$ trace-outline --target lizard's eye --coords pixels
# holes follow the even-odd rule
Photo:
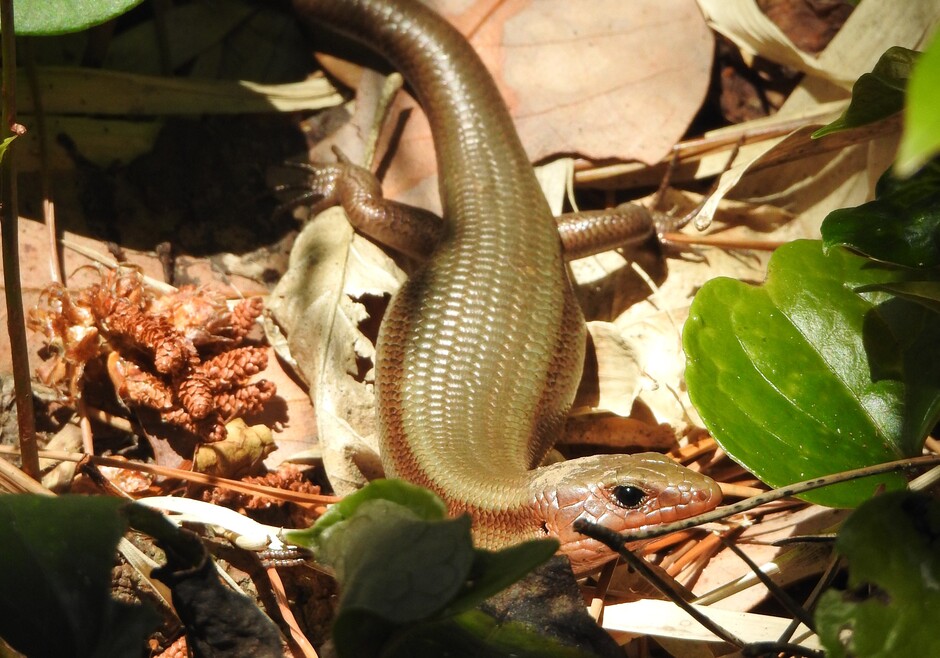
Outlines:
[[[632,509],[638,507],[645,498],[646,494],[643,490],[637,487],[629,485],[615,486],[612,491],[615,501],[624,508]]]

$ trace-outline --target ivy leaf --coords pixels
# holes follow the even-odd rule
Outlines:
[[[128,526],[120,511],[129,503],[117,498],[79,496],[0,495],[0,636],[15,649],[29,656],[61,656],[115,658],[139,654],[148,633],[160,621],[152,609],[117,602],[110,597],[111,573],[117,542]]]
[[[924,438],[940,417],[940,324],[933,313],[921,305],[883,292],[858,292],[858,288],[926,278],[925,273],[878,264],[839,248],[825,256],[818,241],[796,241],[778,249],[771,260],[766,282],[758,287],[722,277],[708,282],[695,297],[683,336],[687,358],[687,379],[691,399],[711,433],[730,456],[775,488],[811,478],[919,454]],[[891,474],[825,488],[805,495],[806,499],[830,506],[851,507],[870,497],[880,483],[896,489],[905,483],[901,475]]]
[[[14,4],[14,19],[16,35],[46,36],[80,31],[105,22],[119,16],[139,4],[143,0],[17,0]]]
[[[933,161],[909,179],[899,179],[889,170],[882,175],[876,186],[876,199],[860,206],[835,210],[826,217],[821,227],[826,250],[835,246],[846,246],[877,260],[913,267],[935,267],[940,265],[940,161]]]
[[[850,104],[839,118],[814,132],[811,137],[818,138],[840,131],[854,128],[884,119],[902,110],[904,103],[904,95],[911,72],[919,53],[905,48],[896,46],[885,51],[870,73],[862,74],[853,86]]]
[[[831,658],[840,658],[849,655],[859,658],[890,658],[896,656],[940,656],[940,636],[927,620],[936,619],[940,612],[940,590],[936,587],[940,579],[940,503],[928,496],[907,492],[893,492],[875,498],[860,506],[844,523],[836,543],[836,550],[847,558],[849,569],[849,591],[828,590],[821,598],[815,613],[821,640]]]

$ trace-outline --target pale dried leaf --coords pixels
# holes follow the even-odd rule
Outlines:
[[[535,167],[535,173],[539,183],[548,201],[550,210],[555,217],[562,214],[566,197],[573,203],[573,192],[574,160],[570,158],[560,158],[539,166]]]
[[[629,633],[635,635],[648,635],[704,642],[722,642],[672,602],[649,599],[609,606],[604,609],[603,627],[608,631]],[[790,624],[791,619],[753,613],[737,612],[696,605],[699,611],[746,642],[770,641],[780,637]],[[801,624],[794,635],[794,640],[809,648],[819,648],[818,639],[810,635],[808,629]]]
[[[776,149],[792,149],[808,141],[808,130],[801,130],[790,137],[746,146],[741,149],[737,165],[723,175],[717,192],[700,216],[700,224],[707,224],[721,199],[733,188],[737,197],[769,199],[779,193],[776,203],[801,214],[800,225],[785,230],[780,239],[800,237],[818,237],[818,225],[829,212],[840,207],[858,205],[871,197],[874,182],[892,159],[896,146],[895,139],[878,139],[868,145],[846,148],[837,153],[827,153],[764,169],[756,176],[750,174],[751,167],[766,157],[773,157]],[[778,121],[829,110],[831,101],[845,102],[848,93],[843,84],[835,84],[832,80],[853,80],[869,71],[882,53],[891,46],[919,47],[940,19],[940,0],[929,0],[921,3],[902,3],[892,9],[890,22],[885,19],[883,8],[874,3],[861,3],[853,12],[841,30],[816,60],[818,71],[806,76],[783,105],[777,117]],[[719,163],[713,157],[711,162],[703,161],[703,168],[714,169]],[[829,117],[821,116],[815,125],[824,124]],[[748,123],[735,128],[746,132]],[[715,157],[723,162],[724,155]]]
[[[311,389],[325,466],[337,493],[346,493],[360,486],[380,471],[377,450],[372,371],[360,373],[360,362],[374,360],[374,347],[370,339],[361,333],[359,325],[369,317],[366,309],[359,300],[366,295],[379,298],[390,295],[401,283],[403,276],[391,260],[374,244],[354,233],[342,210],[330,209],[309,222],[299,236],[292,252],[290,268],[271,295],[270,308],[287,335],[292,355]]]
[[[754,0],[697,0],[709,26],[736,44],[742,51],[751,55],[757,55],[774,62],[819,77],[830,80],[848,89],[855,78],[836,69],[828,69],[821,66],[814,56],[801,51],[777,25],[766,16]]]
[[[672,259],[669,264],[669,275],[654,292],[641,302],[631,306],[617,317],[614,323],[621,337],[644,356],[644,367],[638,401],[644,403],[658,423],[667,423],[681,432],[689,424],[702,424],[690,402],[684,384],[685,358],[681,343],[681,330],[695,291],[704,280],[716,276],[726,276],[743,280],[759,281],[763,279],[767,255],[762,253],[739,254],[716,248],[707,248],[702,250],[706,261]]]
[[[312,110],[335,106],[342,102],[342,97],[326,78],[313,78],[304,81],[272,85],[241,81],[196,80],[142,75],[97,69],[82,69],[74,67],[43,67],[38,73],[42,82],[44,111],[57,114],[83,113],[110,116],[145,115],[188,115],[254,112]],[[23,98],[19,110],[25,113],[33,112],[30,85],[22,79]]]
[[[67,491],[73,481],[77,467],[76,462],[66,461],[57,461],[49,459],[40,459],[39,462],[42,473],[42,485],[48,489],[55,491]],[[47,444],[44,449],[67,452],[81,452],[83,444],[82,433],[77,423],[70,422],[65,424]]]
[[[849,510],[810,506],[797,510],[789,510],[766,516],[759,522],[745,529],[735,542],[774,582],[783,587],[811,576],[820,574],[826,567],[831,556],[831,546],[824,543],[796,543],[784,546],[772,546],[772,542],[787,538],[834,532]],[[710,604],[729,610],[749,610],[769,596],[768,590],[739,557],[726,548],[711,559],[695,584],[695,593],[699,595],[701,603]]]
[[[597,397],[592,401],[594,410],[611,412],[625,417],[630,415],[636,397],[640,390],[640,380],[642,371],[645,366],[646,355],[618,334],[613,324],[602,322],[589,322],[587,324],[596,357],[597,372],[591,374],[596,376],[596,385]]]
[[[371,166],[365,160],[368,139],[372,137],[376,122],[380,119],[377,114],[388,77],[370,70],[363,70],[359,76],[356,91],[356,102],[349,108],[352,112],[351,118],[338,129],[317,143],[309,154],[312,162],[330,162],[336,160],[332,150],[337,148],[353,162],[362,163],[367,167]]]

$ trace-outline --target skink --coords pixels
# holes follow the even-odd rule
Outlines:
[[[608,549],[572,530],[574,519],[585,518],[622,531],[678,520],[715,507],[721,495],[715,482],[656,453],[596,456],[538,467],[561,430],[578,385],[586,343],[584,321],[570,285],[555,223],[497,86],[465,38],[439,16],[415,0],[293,0],[301,18],[328,25],[378,51],[403,73],[428,116],[435,145],[444,222],[440,239],[430,259],[393,298],[381,324],[376,357],[376,391],[383,463],[388,474],[431,488],[447,502],[451,512],[472,514],[476,541],[484,547],[497,547],[531,538],[556,537],[578,571],[607,560]],[[328,174],[322,181],[325,196],[334,195],[350,211],[368,194],[344,190],[340,175]]]

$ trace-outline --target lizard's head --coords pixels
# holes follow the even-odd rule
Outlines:
[[[544,468],[538,478],[537,512],[547,536],[554,537],[561,542],[560,552],[568,556],[576,573],[586,571],[610,559],[612,553],[605,545],[576,531],[572,525],[579,519],[595,523],[617,532],[627,532],[681,520],[713,509],[721,501],[721,492],[714,480],[679,465],[657,452],[634,455],[600,455],[563,462]]]

